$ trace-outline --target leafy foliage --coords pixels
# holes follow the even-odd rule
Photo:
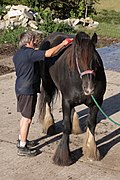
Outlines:
[[[85,16],[86,6],[87,8],[88,14],[90,14],[94,12],[94,3],[96,3],[100,1],[101,0],[65,0],[67,1],[61,0],[55,0],[57,1],[51,0],[48,1],[44,0],[40,0],[42,1],[36,0],[6,0],[2,0],[1,5],[15,5],[22,4],[30,7],[35,11],[39,12],[40,9],[45,9],[49,7],[50,9],[53,13],[53,18],[57,18],[64,19],[72,16],[73,17],[79,18],[80,17]]]
[[[68,0],[64,1],[62,0],[58,1],[58,0],[54,1],[50,0],[48,1],[44,0],[38,1],[40,0],[31,0],[33,1],[27,0],[18,0],[20,1],[14,0],[1,0],[0,3],[0,15],[4,15],[5,11],[4,7],[9,4],[14,5],[22,4],[31,7],[34,12],[37,12],[37,17],[36,19],[38,23],[39,30],[44,31],[47,36],[49,33],[57,31],[72,34],[70,33],[75,33],[75,31],[72,27],[67,24],[63,23],[55,23],[52,19],[59,17],[60,19],[64,19],[70,17],[76,17],[74,18],[84,17],[87,10],[87,14],[88,16],[92,16],[94,20],[98,21],[100,23],[98,27],[96,29],[92,29],[84,28],[81,26],[77,28],[77,31],[89,31],[92,35],[95,30],[97,34],[110,37],[116,37],[120,38],[119,28],[120,20],[120,13],[115,11],[110,11],[104,10],[95,15],[94,3],[97,3],[101,0]],[[6,43],[10,43],[14,45],[17,45],[19,33],[20,35],[26,29],[22,27],[17,27],[14,30],[8,29],[0,32],[0,44]],[[40,23],[41,18],[42,20],[43,18],[44,22],[45,23]]]
[[[26,28],[20,27],[16,27],[16,28],[12,30],[13,29],[7,29],[3,31],[0,32],[0,44],[6,43],[10,43],[16,46],[17,46],[18,40],[19,35],[26,30],[24,29]]]
[[[62,22],[63,23],[57,23],[53,21],[53,17],[51,16],[53,16],[51,10],[49,8],[45,8],[47,9],[41,11],[40,16],[43,20],[45,22],[41,24],[40,22],[39,25],[39,30],[43,31],[46,35],[53,32],[57,32],[56,31],[68,33],[68,32],[71,33],[71,32],[73,33],[75,32],[73,28],[67,24]]]
[[[5,6],[1,6],[0,4],[0,15],[4,16],[7,12],[5,8]]]

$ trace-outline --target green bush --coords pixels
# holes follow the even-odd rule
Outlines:
[[[50,33],[58,31],[56,32],[60,31],[58,32],[70,33],[72,32],[73,33],[75,32],[73,28],[66,23],[60,22],[62,23],[57,23],[53,21],[52,12],[49,8],[44,9],[46,10],[41,10],[39,14],[38,15],[39,18],[37,20],[39,25],[38,26],[39,30],[42,31],[47,35]],[[40,24],[39,21],[40,16],[42,18],[44,22]]]
[[[44,32],[46,36],[47,35],[50,33],[55,32],[59,32],[70,33],[68,34],[72,33],[75,33],[75,30],[70,26],[66,23],[60,22],[62,23],[56,23],[52,21],[51,23],[46,23],[46,22],[40,25],[39,26],[39,30]]]
[[[5,6],[1,6],[0,4],[0,15],[3,16],[7,13],[6,8],[5,10]]]
[[[14,44],[12,45],[17,46],[18,40],[19,35],[26,30],[24,29],[26,28],[21,27],[17,27],[14,29],[7,29],[0,32],[0,44],[9,43]]]

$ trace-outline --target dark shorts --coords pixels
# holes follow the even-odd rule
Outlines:
[[[37,94],[33,95],[17,95],[17,112],[20,112],[21,113],[23,117],[25,117],[29,119],[32,119],[33,115],[34,116],[36,104],[37,102]]]

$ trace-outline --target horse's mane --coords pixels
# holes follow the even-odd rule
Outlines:
[[[68,56],[69,56],[68,65],[71,70],[74,70],[76,66],[76,57],[78,60],[79,66],[82,68],[87,69],[89,64],[90,64],[90,60],[91,60],[94,48],[93,42],[92,41],[88,35],[84,32],[79,32],[81,33],[78,33],[75,37],[73,41],[73,43],[71,47],[71,49],[69,49]],[[72,56],[71,54],[72,52]]]

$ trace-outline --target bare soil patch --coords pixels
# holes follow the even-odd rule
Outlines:
[[[9,66],[0,65],[0,75],[2,75],[10,73],[14,71],[14,68],[8,67]]]

